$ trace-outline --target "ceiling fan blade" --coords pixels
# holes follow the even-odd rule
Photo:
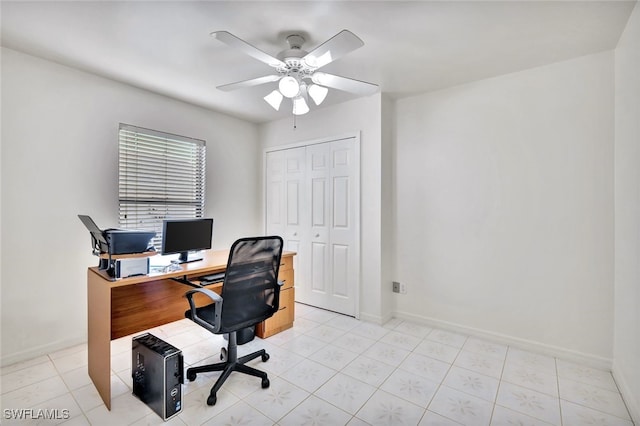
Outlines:
[[[303,59],[306,64],[315,68],[319,68],[325,65],[364,45],[364,42],[354,34],[347,30],[343,30],[307,54]]]
[[[261,77],[218,86],[217,85],[217,89],[224,91],[228,91],[245,88],[251,87],[279,80],[282,77],[279,75],[270,75]]]
[[[320,86],[324,86],[361,95],[370,95],[376,93],[378,90],[379,86],[375,84],[348,78],[320,72],[317,72],[312,75],[312,81]]]
[[[226,31],[217,31],[210,34],[210,35],[231,47],[236,48],[266,64],[276,68],[279,67],[286,67],[285,63],[278,59],[249,44],[241,39]]]

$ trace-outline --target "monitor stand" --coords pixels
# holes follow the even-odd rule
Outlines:
[[[190,254],[189,256],[189,252],[181,252],[178,259],[177,263],[181,264],[183,263],[187,263],[204,260],[203,259],[203,257],[199,252]]]

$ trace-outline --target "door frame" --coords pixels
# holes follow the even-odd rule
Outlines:
[[[358,276],[355,291],[355,318],[360,320],[360,299],[362,275],[361,250],[361,172],[361,164],[360,131],[334,136],[308,140],[273,146],[268,147],[263,150],[263,170],[262,174],[263,186],[263,232],[266,232],[267,226],[267,180],[266,176],[267,162],[267,153],[319,144],[348,139],[354,139],[354,151],[356,160],[355,169],[355,176],[357,180],[357,185],[355,185],[354,192],[357,201],[355,205],[356,210],[355,215],[358,221],[356,229],[357,234],[354,242],[356,255]]]

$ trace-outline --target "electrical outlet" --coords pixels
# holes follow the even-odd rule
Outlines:
[[[399,290],[400,294],[407,294],[407,288],[405,283],[400,283],[399,286]]]
[[[395,282],[392,282],[393,287],[393,292],[396,293],[400,293],[400,288],[401,286],[399,282],[393,281]]]

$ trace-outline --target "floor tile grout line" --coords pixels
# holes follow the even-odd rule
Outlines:
[[[496,406],[498,406],[498,397],[503,381],[504,371],[506,367],[507,358],[509,354],[511,347],[507,344],[502,366],[500,376],[498,380],[498,386],[496,390],[492,411],[490,418],[489,424],[491,425],[495,412]]]
[[[53,368],[56,374],[51,376],[42,378],[34,382],[27,383],[19,386],[10,390],[6,390],[2,389],[0,393],[0,400],[1,397],[13,392],[18,391],[27,387],[35,384],[52,378],[58,376],[61,378],[61,376],[55,365],[51,362]],[[20,370],[15,370],[17,371],[7,374],[12,374],[30,368],[36,367],[42,364],[44,364],[47,362],[43,362]],[[2,381],[0,376],[0,382]]]
[[[86,413],[82,407],[76,396],[75,396],[62,376],[61,372],[58,369],[52,359],[51,361],[57,373],[64,384],[69,394],[76,404],[80,410],[81,414],[82,415],[88,420],[87,414]],[[49,354],[47,356],[50,358]]]
[[[337,409],[341,411],[346,413],[347,415],[351,416],[350,421],[355,417],[355,414],[348,413],[341,408],[336,406],[329,401],[324,399],[319,396],[315,395],[315,392],[321,388],[321,387],[338,374],[341,372],[337,369],[334,374],[330,377],[321,385],[312,392],[307,392],[309,394],[302,401],[292,408],[275,422],[274,424],[276,424],[282,420],[312,396],[313,396],[331,405]],[[301,389],[306,392],[307,391],[306,390],[291,382],[285,378],[280,376],[277,376],[291,385]],[[309,360],[315,362],[308,357],[303,357]],[[266,415],[266,412],[261,414]]]
[[[500,383],[502,380],[502,376],[505,367],[503,363],[503,365],[501,374]],[[382,336],[376,340],[374,341],[376,342],[381,341],[384,336]],[[456,360],[458,355],[459,356],[460,352],[463,348],[459,348],[461,349],[458,349],[458,354],[457,353]],[[453,364],[454,363],[452,363],[449,368],[447,372],[447,375]],[[400,368],[398,367],[394,367],[394,372],[396,371]],[[426,337],[425,335],[425,337],[420,341],[424,341]],[[349,332],[350,331],[345,331],[345,334]],[[408,352],[411,353],[414,351],[412,350]],[[377,389],[380,390],[380,389],[379,385]],[[336,374],[340,372],[338,370]],[[427,411],[429,411],[425,409],[425,413]],[[455,363],[455,358],[453,362]],[[428,406],[430,404],[427,404],[427,408]],[[308,356],[305,358],[309,358]],[[394,328],[390,329],[393,330],[393,329]],[[393,373],[393,372],[391,373],[392,375]],[[415,351],[415,346],[414,349]],[[359,355],[361,355],[360,353]],[[405,358],[406,360],[406,357]],[[335,374],[334,375],[335,377]],[[445,376],[446,378],[446,375]],[[442,385],[442,382],[441,383]],[[440,388],[440,385],[439,386]]]
[[[627,411],[627,415],[631,420],[631,424],[632,424],[636,425],[631,416],[631,410],[629,410],[629,406],[627,405],[627,401],[623,398],[622,397],[622,392],[620,389],[620,385],[618,385],[618,382],[613,374],[613,366],[609,372],[611,376],[611,380],[613,380],[613,384],[616,385],[616,389],[620,395],[620,398],[622,398],[622,404],[623,402],[624,406],[624,407]]]
[[[560,385],[559,372],[557,358],[553,356],[556,377],[556,381],[558,394],[558,404],[560,420],[560,426],[562,426],[564,422],[562,414],[562,406],[561,402]]]
[[[31,365],[25,365],[21,367],[13,367],[17,370],[6,372],[0,374],[0,381],[4,377],[11,374],[17,373],[24,370],[35,367],[48,362],[52,362],[51,358],[50,358],[49,354],[45,354],[31,359],[29,359],[4,366],[2,369],[6,369],[22,363],[27,363],[35,360],[40,358],[44,358],[44,360],[40,362],[36,362],[35,364]],[[6,393],[5,391],[1,393]]]
[[[627,403],[623,397],[622,399],[622,393],[620,387],[613,374],[613,368],[609,373],[616,387],[618,394],[620,395],[626,410],[627,415],[633,425],[635,425],[634,421],[631,415],[631,411],[630,411],[628,406]]]
[[[560,404],[562,401],[588,409],[609,416],[632,423],[634,426],[633,420],[630,416],[627,418],[621,417],[616,414],[610,412],[604,411],[601,409],[597,408],[567,399],[563,398],[559,398]],[[624,398],[622,401],[624,402]],[[626,409],[626,402],[625,407]]]
[[[360,418],[356,416],[366,405],[374,396],[378,391],[381,391],[387,393],[384,389],[381,389],[381,387],[396,371],[401,370],[400,366],[413,351],[420,343],[418,343],[403,359],[397,366],[394,366],[394,370],[385,378],[381,384],[376,387],[376,389],[366,400],[360,407],[353,416],[353,417],[363,420]],[[427,403],[424,408],[422,407],[424,411],[418,423],[420,423],[426,414],[428,410],[427,408],[431,402],[431,401],[435,395],[436,391]],[[379,338],[376,342],[380,342],[383,338],[398,327],[402,322],[401,323],[392,328],[386,333]],[[418,405],[401,397],[398,397],[405,401],[412,404]],[[426,336],[419,341],[421,342],[425,340]],[[438,389],[440,385],[439,383]]]
[[[425,409],[425,413],[423,414],[423,418],[429,410],[429,408],[432,404],[433,400],[443,386],[446,379],[454,365],[455,362],[459,356],[462,351],[462,348],[459,348],[457,354],[449,365],[446,372],[443,376],[428,404],[426,405]],[[460,423],[450,418],[439,413],[435,413],[441,416],[457,423]],[[431,332],[424,337],[423,341],[427,340],[427,336],[432,333]]]
[[[396,324],[392,327],[388,327],[385,333],[381,334],[374,339],[370,336],[366,338],[373,340],[374,344],[381,342],[396,347],[400,347],[393,343],[383,342],[383,339],[392,332],[396,332],[408,336],[417,337],[419,340],[413,349],[405,349],[407,352],[398,365],[393,364],[393,369],[385,378],[382,383],[376,386],[374,392],[359,408],[355,414],[347,413],[350,417],[352,421],[366,404],[370,401],[372,396],[379,391],[385,391],[381,388],[392,375],[401,370],[404,371],[400,366],[411,354],[420,354],[416,351],[417,346],[426,341],[434,342],[442,345],[443,343],[428,338],[435,330],[444,331],[449,331],[445,330],[431,328],[430,332],[422,336],[417,336],[396,329],[405,321]],[[424,411],[420,420],[421,421],[427,413],[435,397],[440,390],[445,387],[444,382],[451,372],[463,351],[471,336],[465,336],[465,340],[461,347],[456,347],[457,352],[451,362],[447,362],[448,366],[445,373],[435,389],[429,401],[424,405],[419,405]],[[504,379],[505,372],[509,355],[514,348],[508,345],[503,360],[497,388],[489,421],[492,422],[495,415],[496,406],[498,405],[497,400],[498,395],[503,384],[507,383]],[[70,394],[73,399],[79,407],[84,418],[88,420],[86,413],[81,407],[69,386],[63,377],[63,373],[59,369],[52,357],[53,354],[47,354],[45,359],[39,363],[33,365],[39,365],[45,362],[51,362],[57,375],[62,381],[68,394]],[[323,322],[308,320],[316,325],[302,332],[303,335],[308,333],[315,328],[322,326],[326,326],[340,331],[340,337],[347,335],[357,335],[353,330],[356,326],[347,330],[330,325],[329,322],[336,318],[336,316],[326,318]],[[285,416],[287,415],[303,402],[307,400],[313,395],[340,410],[345,411],[330,402],[325,400],[315,393],[330,380],[335,377],[343,371],[345,367],[338,369],[324,365],[334,370],[333,374],[312,392],[309,392],[305,399],[291,409]],[[563,407],[562,403],[563,399],[560,394],[560,368],[558,358],[553,357],[555,370],[556,388],[558,393],[557,400],[559,405],[560,423],[562,425],[564,421],[563,416]],[[621,398],[617,382],[613,379],[617,392],[613,391],[602,384],[601,386],[592,383],[588,383],[583,380],[575,380],[579,384],[592,387],[616,394]],[[564,400],[570,403],[606,414],[628,422],[630,417],[624,418],[606,411],[603,411],[587,404],[577,403],[568,400]],[[192,331],[187,329],[180,329],[180,333],[173,333],[172,336]],[[367,348],[363,351],[358,353],[356,357],[366,356]],[[310,358],[311,354],[307,354],[300,358],[316,362]],[[237,403],[244,400],[247,396],[240,398],[239,396]],[[628,409],[624,400],[622,399],[625,408],[628,415]],[[399,396],[403,400],[415,404],[403,397]],[[283,342],[278,345],[273,345],[281,348]],[[294,336],[289,340],[292,340],[300,336]],[[75,352],[67,354],[71,357]],[[422,353],[420,355],[432,358]],[[30,367],[26,366],[16,371]],[[313,317],[320,318],[320,314]],[[325,342],[326,345],[332,342]],[[128,386],[128,384],[125,380],[125,385]],[[56,356],[56,361],[60,358]],[[118,372],[113,373],[117,375]],[[450,346],[446,344],[444,346]],[[366,337],[359,335],[361,337]],[[478,372],[478,374],[483,374]]]

